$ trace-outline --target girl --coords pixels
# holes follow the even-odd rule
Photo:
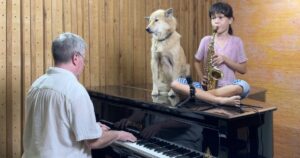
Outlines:
[[[231,25],[233,21],[233,13],[232,8],[229,4],[222,2],[218,2],[213,4],[209,11],[209,15],[213,29],[217,29],[216,35],[214,43],[214,48],[215,54],[213,57],[213,65],[218,67],[223,73],[223,78],[218,81],[218,87],[219,88],[207,91],[209,93],[214,96],[212,99],[208,100],[216,100],[213,98],[215,97],[226,97],[230,97],[238,95],[242,98],[246,97],[250,91],[250,87],[247,82],[242,80],[236,79],[235,74],[236,70],[239,73],[243,74],[247,72],[246,66],[247,58],[244,51],[243,44],[240,38],[233,35],[233,31]],[[202,89],[202,85],[204,87],[207,81],[207,76],[202,71],[203,69],[202,64],[207,62],[207,57],[208,47],[212,36],[205,36],[201,41],[197,52],[195,55],[196,60],[195,65],[196,70],[201,83],[197,82],[194,82],[194,87]],[[179,93],[186,94],[185,92],[188,92],[189,87],[185,78],[180,78],[172,83],[172,88]],[[204,93],[198,90],[196,93],[196,97],[203,100],[212,97],[209,95]],[[197,93],[201,93],[202,94],[197,97]],[[231,104],[237,102],[228,102]],[[236,96],[232,98],[237,99]]]

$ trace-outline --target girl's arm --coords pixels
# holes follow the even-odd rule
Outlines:
[[[214,58],[213,60],[214,64],[218,66],[219,65],[223,63],[227,65],[227,66],[235,71],[240,72],[238,73],[245,74],[247,71],[247,62],[239,63],[237,63],[226,57],[227,56],[219,55],[215,54],[213,58]]]

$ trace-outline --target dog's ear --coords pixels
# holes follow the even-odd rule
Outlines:
[[[173,16],[173,8],[170,8],[165,11],[165,15],[166,17],[170,17]]]
[[[148,22],[150,19],[149,15],[148,17],[144,17]]]

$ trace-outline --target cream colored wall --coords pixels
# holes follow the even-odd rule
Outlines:
[[[267,88],[267,102],[279,108],[274,114],[274,137],[275,157],[299,157],[300,153],[299,147],[300,141],[300,99],[299,95],[300,85],[300,10],[300,0],[294,0],[282,1],[278,0],[227,0],[232,6],[234,10],[235,20],[233,27],[236,35],[240,36],[244,42],[247,55],[249,59],[248,64],[248,73],[240,77],[249,81],[251,85]]]

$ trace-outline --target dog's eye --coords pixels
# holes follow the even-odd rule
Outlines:
[[[155,19],[155,22],[159,21],[157,20],[159,19]]]

